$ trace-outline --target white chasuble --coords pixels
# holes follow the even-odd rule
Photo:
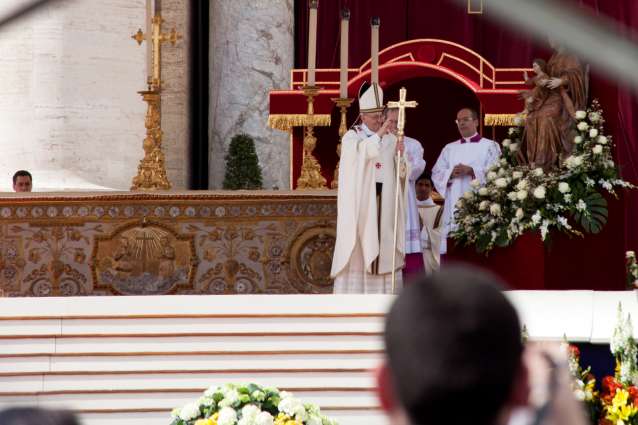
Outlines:
[[[388,134],[381,139],[364,125],[347,131],[342,140],[339,173],[337,231],[331,274],[334,279],[334,293],[391,293],[392,289],[391,278],[396,180],[395,182],[396,164],[396,137]],[[409,165],[402,161],[398,210],[397,249],[394,254],[397,268],[395,290],[401,289],[402,281],[400,269],[404,266],[405,238],[405,199],[407,195],[406,175],[410,172]],[[376,186],[377,175],[381,175],[382,185],[379,209],[377,201]],[[372,268],[375,262],[374,274]]]
[[[454,216],[456,209],[456,203],[463,194],[471,188],[470,183],[473,177],[468,175],[455,178],[450,178],[452,171],[456,165],[463,164],[472,167],[475,177],[484,185],[487,169],[499,159],[501,153],[499,145],[490,139],[482,138],[476,141],[471,141],[479,138],[475,135],[471,138],[463,139],[447,144],[443,149],[432,171],[432,179],[437,191],[445,197],[443,220],[444,227],[442,233],[441,254],[447,253],[447,245],[446,241],[448,233],[455,229]]]

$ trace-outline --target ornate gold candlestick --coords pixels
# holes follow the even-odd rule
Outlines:
[[[162,33],[161,26],[164,21],[159,14],[153,16],[150,34],[145,34],[139,29],[132,37],[140,46],[143,40],[152,44],[152,71],[148,78],[148,90],[139,92],[148,105],[145,119],[146,135],[143,143],[144,157],[138,166],[138,173],[132,180],[131,191],[138,190],[167,190],[172,187],[166,175],[165,164],[165,158],[161,146],[162,139],[161,120],[161,47],[162,43],[170,42],[173,46],[182,36],[173,29],[168,33]]]
[[[347,110],[353,102],[354,98],[333,98],[331,99],[340,109],[340,114],[341,116],[339,130],[339,141],[337,145],[337,154],[340,158],[341,145],[341,141],[344,135],[347,131]],[[331,184],[331,189],[338,189],[339,167],[339,159],[336,165]]]
[[[142,95],[143,99],[148,105],[145,121],[146,132],[146,136],[143,143],[144,157],[140,162],[138,166],[138,172],[132,181],[132,185],[130,190],[167,190],[171,188],[171,185],[167,178],[164,161],[165,159],[161,147],[162,135],[160,113],[160,93],[158,89],[137,92]]]
[[[303,156],[301,172],[300,176],[297,181],[297,189],[326,189],[326,180],[321,174],[321,168],[317,160],[312,153],[315,149],[317,140],[314,134],[314,128],[315,124],[314,117],[314,97],[319,93],[319,88],[315,86],[304,86],[303,91],[307,98],[308,105],[305,119],[303,149]]]

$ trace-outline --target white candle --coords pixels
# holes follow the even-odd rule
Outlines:
[[[345,8],[342,10],[341,31],[340,62],[340,98],[348,98],[347,88],[348,80],[348,48],[349,26],[350,11]]]
[[[316,51],[317,25],[317,16],[318,0],[310,0],[309,21],[309,29],[308,52],[308,86],[315,86]]]
[[[371,67],[372,65],[371,73],[371,77],[372,83],[377,83],[378,85],[379,79],[379,35],[380,17],[373,17],[371,21]]]

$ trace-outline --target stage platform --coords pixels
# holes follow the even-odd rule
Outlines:
[[[168,423],[170,410],[197,398],[208,386],[231,382],[256,382],[292,391],[305,400],[318,403],[324,411],[344,425],[383,425],[387,423],[375,396],[373,372],[383,357],[383,318],[394,297],[385,295],[256,295],[234,296],[169,296],[10,298],[0,298],[0,406],[33,404],[49,407],[69,407],[80,413],[84,425],[133,425],[153,423]],[[506,294],[516,306],[532,340],[561,340],[564,336],[574,342],[608,343],[616,318],[616,307],[621,301],[626,312],[638,311],[637,292],[547,291],[511,291]]]

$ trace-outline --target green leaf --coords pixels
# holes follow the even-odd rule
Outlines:
[[[578,211],[574,212],[573,216],[576,222],[580,224],[585,232],[595,234],[599,233],[607,222],[608,215],[607,202],[601,194],[597,192],[590,192],[583,200],[587,206],[587,210],[582,212]]]

